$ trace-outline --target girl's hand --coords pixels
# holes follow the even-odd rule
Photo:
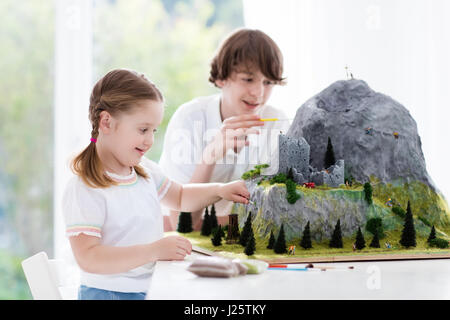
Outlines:
[[[224,199],[231,201],[246,204],[250,203],[249,202],[250,194],[244,182],[245,181],[238,180],[240,181],[229,182],[231,183],[222,184],[219,188],[219,196]]]
[[[206,163],[212,164],[223,158],[229,149],[233,149],[237,154],[245,146],[250,144],[246,139],[249,134],[259,134],[259,130],[252,127],[259,126],[264,126],[264,122],[260,121],[260,116],[253,114],[246,114],[225,119],[219,132],[209,144],[208,144],[203,153],[203,158]]]
[[[189,240],[183,237],[179,236],[170,236],[162,238],[154,243],[156,247],[157,253],[157,260],[183,260],[187,254],[191,254],[192,249],[192,245]]]

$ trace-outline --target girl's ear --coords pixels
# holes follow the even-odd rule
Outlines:
[[[101,111],[99,119],[99,130],[106,134],[110,133],[112,128],[112,116],[106,111]]]

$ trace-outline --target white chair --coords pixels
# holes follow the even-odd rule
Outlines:
[[[63,260],[49,259],[45,252],[40,252],[22,261],[22,266],[31,292],[34,300],[72,300],[77,299],[77,285],[68,285],[67,269]]]

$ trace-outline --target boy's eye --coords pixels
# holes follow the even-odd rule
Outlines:
[[[157,131],[157,129],[153,129],[153,133],[156,133]]]
[[[142,133],[147,133],[145,132],[149,129],[145,128],[141,128],[143,129],[140,129]]]
[[[266,85],[273,85],[276,83],[274,81],[270,81],[268,80],[263,83]]]
[[[246,82],[250,82],[254,79],[250,78],[244,78],[242,79]]]

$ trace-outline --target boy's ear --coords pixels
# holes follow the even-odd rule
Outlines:
[[[217,87],[222,88],[224,85],[224,80],[215,80],[215,83]]]
[[[105,134],[111,133],[110,132],[112,128],[112,117],[107,111],[103,111],[100,113],[99,126],[99,130],[100,130]]]

